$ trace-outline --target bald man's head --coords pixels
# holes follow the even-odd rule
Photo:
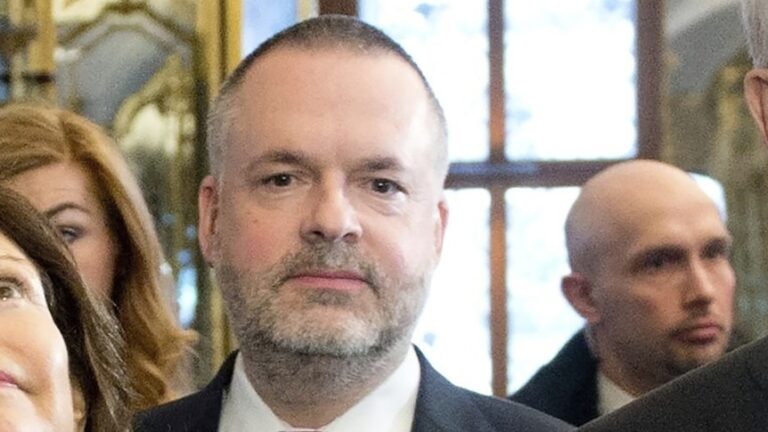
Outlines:
[[[659,162],[638,160],[615,165],[601,172],[585,184],[567,219],[566,238],[573,273],[563,278],[562,289],[568,301],[586,321],[593,336],[600,369],[609,379],[631,394],[638,396],[691,369],[718,358],[725,351],[732,327],[732,311],[735,277],[729,262],[730,236],[715,204],[688,174],[676,168]]]
[[[613,251],[617,241],[623,240],[629,231],[636,230],[638,224],[642,225],[644,218],[650,217],[653,212],[677,206],[684,201],[696,201],[717,211],[716,205],[688,173],[678,168],[661,162],[649,160],[635,160],[611,166],[596,175],[585,183],[566,220],[566,240],[570,264],[573,271],[588,274],[596,270],[599,266],[601,256]]]

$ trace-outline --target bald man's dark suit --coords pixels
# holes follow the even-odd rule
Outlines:
[[[586,339],[585,330],[582,329],[571,338],[550,362],[542,367],[523,387],[510,397],[510,399],[553,416],[573,425],[580,426],[598,417],[598,397],[597,380],[598,364],[589,347]]]
[[[768,432],[768,336],[736,350],[714,363],[695,370],[659,388],[621,409],[587,424],[578,430],[585,432]]]
[[[525,406],[497,398],[485,396],[454,386],[433,369],[421,353],[417,350],[421,373],[412,432],[555,432],[574,431],[572,427],[554,418]],[[221,413],[223,394],[230,385],[235,362],[235,352],[227,360],[211,383],[199,392],[182,399],[139,414],[134,425],[136,432],[213,432],[217,430]],[[377,421],[372,417],[371,422]]]

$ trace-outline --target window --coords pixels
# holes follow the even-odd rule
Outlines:
[[[243,15],[241,56],[244,57],[272,35],[296,22],[298,15],[298,6],[296,1],[270,2],[262,0],[243,0]]]

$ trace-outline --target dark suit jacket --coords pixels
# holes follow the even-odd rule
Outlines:
[[[579,426],[598,417],[597,404],[597,359],[591,354],[583,330],[573,336],[550,362],[541,368],[522,388],[512,395],[510,399],[551,415],[573,425]]]
[[[421,353],[417,351],[421,367],[421,375],[412,432],[498,432],[502,431],[529,432],[546,432],[573,431],[571,427],[553,418],[527,407],[500,399],[477,394],[453,385],[433,369]],[[140,432],[212,432],[217,430],[222,406],[223,393],[230,383],[235,363],[235,353],[232,353],[214,379],[201,391],[184,398],[139,414],[134,424],[135,429]]]
[[[768,432],[768,336],[734,351],[715,362],[688,373],[653,391],[623,408],[583,426],[579,431],[592,432]]]

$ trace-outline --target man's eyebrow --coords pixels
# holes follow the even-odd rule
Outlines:
[[[684,247],[670,243],[668,244],[660,244],[648,246],[633,253],[630,260],[631,265],[637,265],[641,264],[646,260],[653,257],[663,256],[679,258],[680,257],[685,256],[686,252]]]
[[[733,243],[732,237],[728,234],[722,234],[724,235],[714,236],[709,239],[708,243],[722,243],[728,246],[729,246]]]
[[[270,163],[300,166],[309,168],[314,165],[310,158],[305,154],[301,152],[280,150],[275,150],[264,153],[246,165],[245,172],[250,172],[256,169],[261,165]],[[356,162],[354,168],[358,171],[384,171],[386,170],[399,171],[404,169],[403,165],[398,159],[388,156],[375,157],[365,158]]]
[[[255,170],[260,165],[273,163],[280,164],[306,166],[310,166],[310,160],[306,155],[300,152],[281,150],[272,150],[261,155],[247,164],[245,168],[245,172],[249,172]]]
[[[714,248],[712,247],[719,248],[730,249],[732,245],[732,238],[728,235],[722,235],[724,236],[713,237],[708,240],[705,245],[705,248]]]
[[[72,202],[64,202],[46,210],[42,214],[48,218],[51,218],[60,213],[67,210],[77,210],[90,215],[90,211],[86,208],[82,206]]]
[[[382,171],[386,170],[399,171],[404,169],[404,168],[401,162],[395,158],[384,156],[382,157],[376,157],[363,159],[358,165],[358,169],[365,171]]]
[[[638,256],[642,255],[646,255],[660,253],[672,253],[685,252],[685,247],[683,246],[671,243],[666,244],[661,244],[650,246],[639,251]]]

